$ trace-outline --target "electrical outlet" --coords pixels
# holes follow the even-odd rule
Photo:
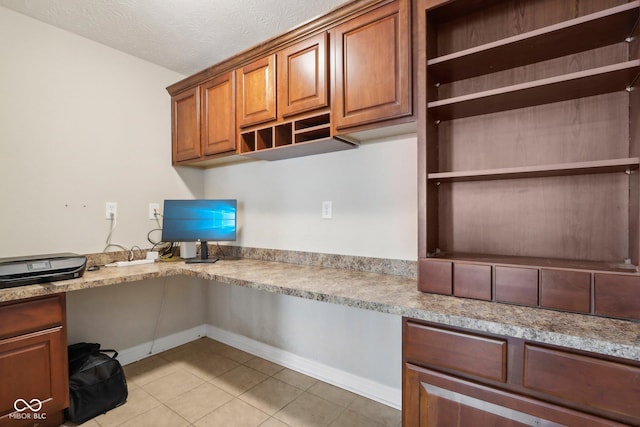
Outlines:
[[[116,219],[117,217],[117,203],[115,202],[106,202],[105,207],[105,219]]]
[[[160,212],[159,203],[149,203],[148,208],[148,219],[152,220],[159,219],[161,218],[155,214],[160,214]]]
[[[322,204],[322,218],[325,219],[332,219],[332,202],[330,201],[323,201]]]

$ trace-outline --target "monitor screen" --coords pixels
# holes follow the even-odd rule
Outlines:
[[[215,241],[236,241],[236,222],[237,200],[219,200],[197,199],[195,200],[164,200],[162,236],[162,241],[167,242]]]

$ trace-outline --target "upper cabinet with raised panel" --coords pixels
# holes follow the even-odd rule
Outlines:
[[[167,88],[173,99],[173,164],[204,166],[225,162],[230,155],[272,160],[315,154],[357,147],[356,140],[415,131],[415,117],[413,113],[411,0],[353,0],[328,13],[185,79]]]
[[[200,86],[202,109],[201,107],[202,129],[202,134],[201,138],[203,154],[205,156],[219,155],[223,153],[234,152],[236,148],[235,127],[235,81],[233,72],[228,72],[213,79],[205,83]]]
[[[172,154],[173,164],[199,158],[201,154],[200,147],[200,120],[199,105],[200,105],[198,88],[193,88],[172,96]]]
[[[236,72],[236,76],[237,92],[238,96],[237,103],[238,126],[241,128],[269,121],[275,120],[277,116],[276,91],[276,55],[273,54],[252,62],[240,68]]]
[[[278,112],[280,117],[285,118],[301,113],[329,106],[327,46],[328,33],[321,33],[282,50],[278,54],[277,84]]]
[[[335,93],[333,105],[333,124],[336,132],[341,132],[351,127],[412,116],[411,32],[410,9],[410,2],[405,0],[397,0],[383,5],[363,15],[343,23],[332,30],[333,56],[335,63]]]

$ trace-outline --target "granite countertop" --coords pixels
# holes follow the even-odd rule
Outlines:
[[[220,261],[214,264],[186,264],[182,262],[166,262],[121,268],[103,267],[97,271],[87,271],[82,278],[50,283],[25,286],[16,288],[0,289],[0,302],[20,299],[60,292],[65,292],[175,275],[185,275],[277,293],[409,317],[479,331],[509,336],[640,361],[640,322],[612,319],[526,307],[422,293],[418,291],[415,278],[342,269],[245,259],[229,261]]]

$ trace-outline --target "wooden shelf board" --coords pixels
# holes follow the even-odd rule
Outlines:
[[[330,125],[331,124],[328,123],[324,124],[313,126],[303,128],[299,129],[295,129],[293,132],[295,135],[300,134],[302,134],[314,132],[321,130],[325,130],[330,129]]]
[[[490,43],[431,59],[427,62],[428,72],[433,74],[435,82],[446,83],[535,63],[624,41],[630,35],[639,16],[640,1],[634,1],[616,7]]]
[[[468,171],[429,173],[427,177],[429,180],[450,182],[507,179],[529,178],[555,176],[563,176],[584,174],[605,173],[624,172],[628,170],[637,170],[640,165],[640,157],[604,160],[542,165]]]
[[[544,268],[570,270],[575,270],[597,272],[616,272],[634,274],[638,273],[638,265],[601,261],[576,260],[549,258],[531,257],[487,254],[448,252],[443,252],[435,256],[427,258],[433,260],[439,260],[456,262],[475,263],[484,265],[488,264],[502,266],[518,266],[536,268]]]
[[[427,103],[428,111],[437,119],[446,120],[474,116],[574,99],[625,90],[635,79],[640,71],[640,59],[630,61],[563,75],[485,91]]]
[[[256,159],[272,161],[318,154],[344,150],[356,148],[358,145],[353,143],[334,138],[325,138],[315,140],[281,146],[273,148],[245,153],[241,155]]]

